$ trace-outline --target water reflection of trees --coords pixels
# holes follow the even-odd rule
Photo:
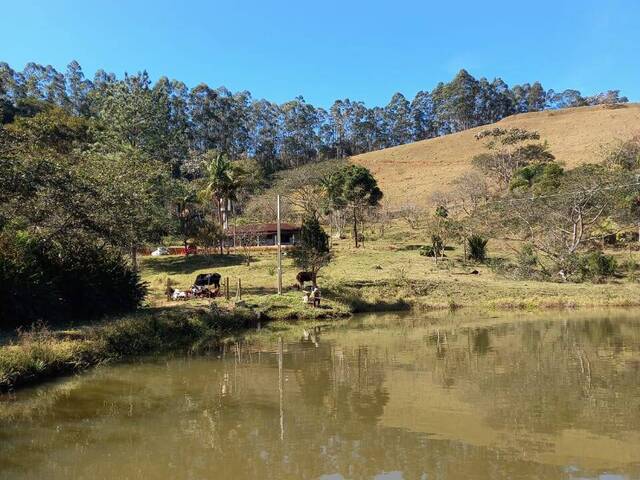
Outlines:
[[[436,371],[441,371],[442,386],[448,386],[447,378],[453,377],[473,385],[464,393],[470,401],[482,406],[491,425],[497,428],[515,428],[552,434],[573,425],[598,433],[615,436],[620,430],[640,430],[640,394],[638,389],[640,357],[640,326],[634,322],[618,322],[606,319],[600,321],[538,322],[467,331],[466,356],[464,335],[459,332],[448,334],[447,355],[443,358],[442,351],[437,349],[434,358]],[[424,359],[426,368],[430,368],[428,359]]]
[[[75,388],[37,408],[30,417],[13,417],[9,427],[3,424],[0,451],[0,468],[25,459],[22,469],[36,466],[50,478],[82,477],[99,471],[116,478],[135,471],[150,478],[175,473],[177,478],[313,478],[338,471],[347,478],[370,478],[382,471],[402,470],[404,478],[419,478],[426,472],[430,478],[569,478],[562,468],[524,460],[513,452],[471,445],[457,440],[437,439],[409,428],[388,427],[382,420],[391,397],[405,393],[390,390],[391,380],[400,370],[428,374],[438,386],[449,389],[475,407],[490,428],[522,434],[519,446],[533,452],[550,447],[528,433],[552,434],[574,425],[590,432],[616,436],[619,430],[640,430],[638,383],[640,368],[640,327],[633,322],[600,321],[538,322],[482,328],[440,328],[420,336],[386,336],[377,344],[374,337],[319,339],[287,345],[284,357],[284,439],[280,438],[277,355],[241,345],[228,349],[222,362],[197,359],[128,367],[89,376]]]

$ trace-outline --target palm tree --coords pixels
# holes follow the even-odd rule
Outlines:
[[[244,172],[230,161],[225,153],[218,152],[211,159],[207,165],[208,182],[205,190],[212,198],[214,202],[214,206],[218,213],[218,218],[221,230],[224,230],[224,221],[223,217],[222,206],[226,209],[229,202],[236,200],[238,191],[242,184],[242,177]],[[220,240],[220,253],[223,254],[223,237]],[[213,156],[209,153],[208,156]]]

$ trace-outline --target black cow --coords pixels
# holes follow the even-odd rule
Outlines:
[[[195,281],[194,286],[206,286],[213,285],[218,288],[220,288],[220,283],[221,275],[218,273],[208,273],[204,274],[198,274]]]
[[[296,276],[296,278],[299,288],[303,290],[305,282],[312,282],[315,286],[316,282],[316,276],[314,273],[305,271],[300,271]]]

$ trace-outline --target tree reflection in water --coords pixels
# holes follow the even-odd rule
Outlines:
[[[283,368],[284,437],[280,435],[280,406],[277,346],[240,343],[225,351],[223,358],[179,357],[102,368],[67,382],[23,392],[11,403],[0,403],[0,471],[2,478],[78,478],[95,476],[109,478],[315,478],[336,473],[344,478],[372,478],[384,472],[399,472],[397,478],[488,479],[527,478],[593,478],[604,472],[640,476],[639,460],[633,456],[640,450],[640,323],[625,318],[604,318],[593,320],[537,321],[468,328],[422,325],[413,320],[411,327],[369,328],[365,320],[358,328],[314,333],[284,345]]]

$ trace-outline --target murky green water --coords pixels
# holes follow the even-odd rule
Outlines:
[[[0,402],[0,479],[266,479],[299,478],[477,479],[640,478],[640,314],[602,314],[591,319],[576,313],[567,319],[486,322],[481,326],[465,327],[466,319],[444,318],[438,328],[423,318],[391,316],[365,317],[353,323],[352,328],[325,331],[314,337],[285,340],[280,374],[276,341],[228,349],[223,356],[154,359],[133,364],[102,367],[83,375],[19,393],[13,400]]]

